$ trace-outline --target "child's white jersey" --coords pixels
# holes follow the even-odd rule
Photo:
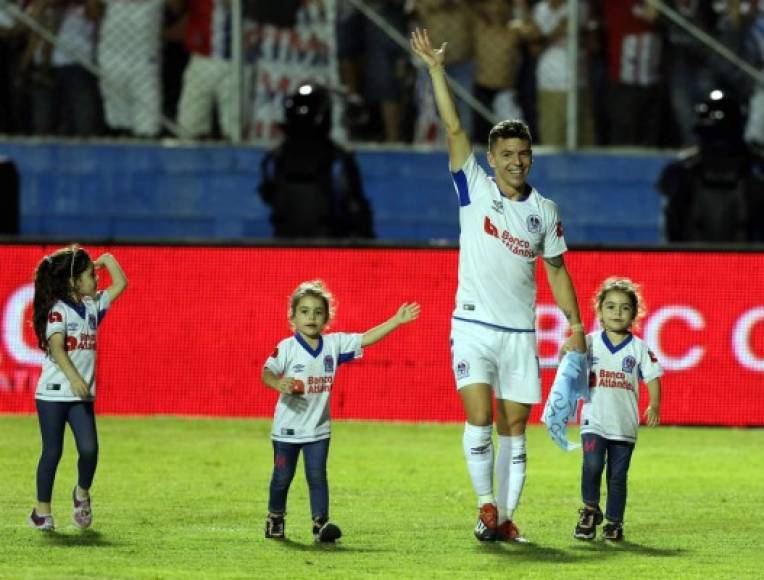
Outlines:
[[[84,400],[94,401],[96,393],[96,363],[97,329],[104,317],[111,303],[109,291],[100,291],[95,300],[86,296],[80,304],[68,301],[57,301],[49,312],[46,333],[48,339],[57,332],[64,335],[65,349],[72,363],[86,383],[90,385],[90,397]],[[43,361],[42,370],[36,389],[36,399],[51,401],[78,401],[83,400],[72,392],[70,383],[58,365],[48,354]]]
[[[330,413],[329,400],[335,377],[339,365],[360,358],[363,352],[361,346],[362,334],[334,333],[322,335],[315,350],[310,347],[298,333],[293,336],[282,340],[267,360],[264,366],[277,376],[284,376],[300,380],[304,385],[304,395],[281,394],[276,406],[272,430],[272,440],[295,443],[313,442],[330,437]]]
[[[452,174],[459,203],[460,241],[458,286],[454,318],[488,324],[511,330],[535,331],[536,284],[535,279],[536,260],[539,256],[547,258],[562,255],[567,249],[556,204],[540,195],[534,188],[527,186],[527,193],[523,198],[513,201],[502,195],[493,179],[482,169],[472,153],[461,169]]]
[[[639,423],[639,415],[638,404],[640,379],[646,383],[662,376],[663,370],[656,357],[642,340],[632,335],[616,346],[612,344],[604,331],[587,335],[589,372],[590,402],[583,404],[580,420],[582,434],[592,433],[608,439],[632,442],[636,442]]]

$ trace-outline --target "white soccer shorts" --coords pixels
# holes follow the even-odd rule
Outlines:
[[[480,323],[452,320],[451,341],[452,367],[458,390],[468,385],[483,383],[492,385],[496,398],[527,404],[533,404],[541,402],[541,391],[540,370],[535,332],[520,332],[497,329]]]

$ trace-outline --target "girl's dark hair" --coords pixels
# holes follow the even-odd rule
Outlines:
[[[73,289],[73,282],[72,278],[76,280],[91,264],[91,259],[87,252],[76,245],[60,249],[41,260],[36,269],[34,282],[35,286],[33,305],[33,324],[39,347],[44,351],[48,352],[48,340],[46,336],[46,328],[50,311],[57,301],[71,297]]]

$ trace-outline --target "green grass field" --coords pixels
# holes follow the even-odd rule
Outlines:
[[[5,578],[531,578],[761,578],[763,574],[764,430],[677,428],[643,429],[632,464],[624,544],[582,543],[571,538],[579,504],[579,454],[559,451],[540,426],[529,429],[529,475],[516,520],[531,544],[479,544],[472,536],[476,508],[461,454],[461,425],[360,423],[335,423],[329,469],[332,515],[345,534],[336,546],[315,545],[312,540],[306,486],[301,467],[293,484],[287,520],[288,541],[278,542],[262,538],[271,460],[270,421],[100,417],[99,422],[101,457],[93,491],[95,519],[93,529],[82,532],[71,524],[69,495],[75,480],[76,452],[69,432],[54,494],[55,533],[42,533],[27,527],[25,520],[34,501],[34,474],[39,451],[39,438],[35,416],[0,416],[1,529],[0,577]]]

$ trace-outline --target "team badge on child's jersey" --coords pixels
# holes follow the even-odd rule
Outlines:
[[[622,370],[627,373],[631,373],[636,365],[636,361],[634,357],[628,356],[622,361]]]
[[[332,356],[330,355],[326,355],[324,359],[324,366],[325,372],[333,372],[334,370],[334,361]]]
[[[468,361],[462,360],[457,364],[456,371],[457,378],[460,379],[465,378],[469,376],[469,365]]]
[[[541,232],[542,227],[542,223],[541,219],[538,215],[532,214],[527,217],[526,223],[528,231],[535,234]]]

